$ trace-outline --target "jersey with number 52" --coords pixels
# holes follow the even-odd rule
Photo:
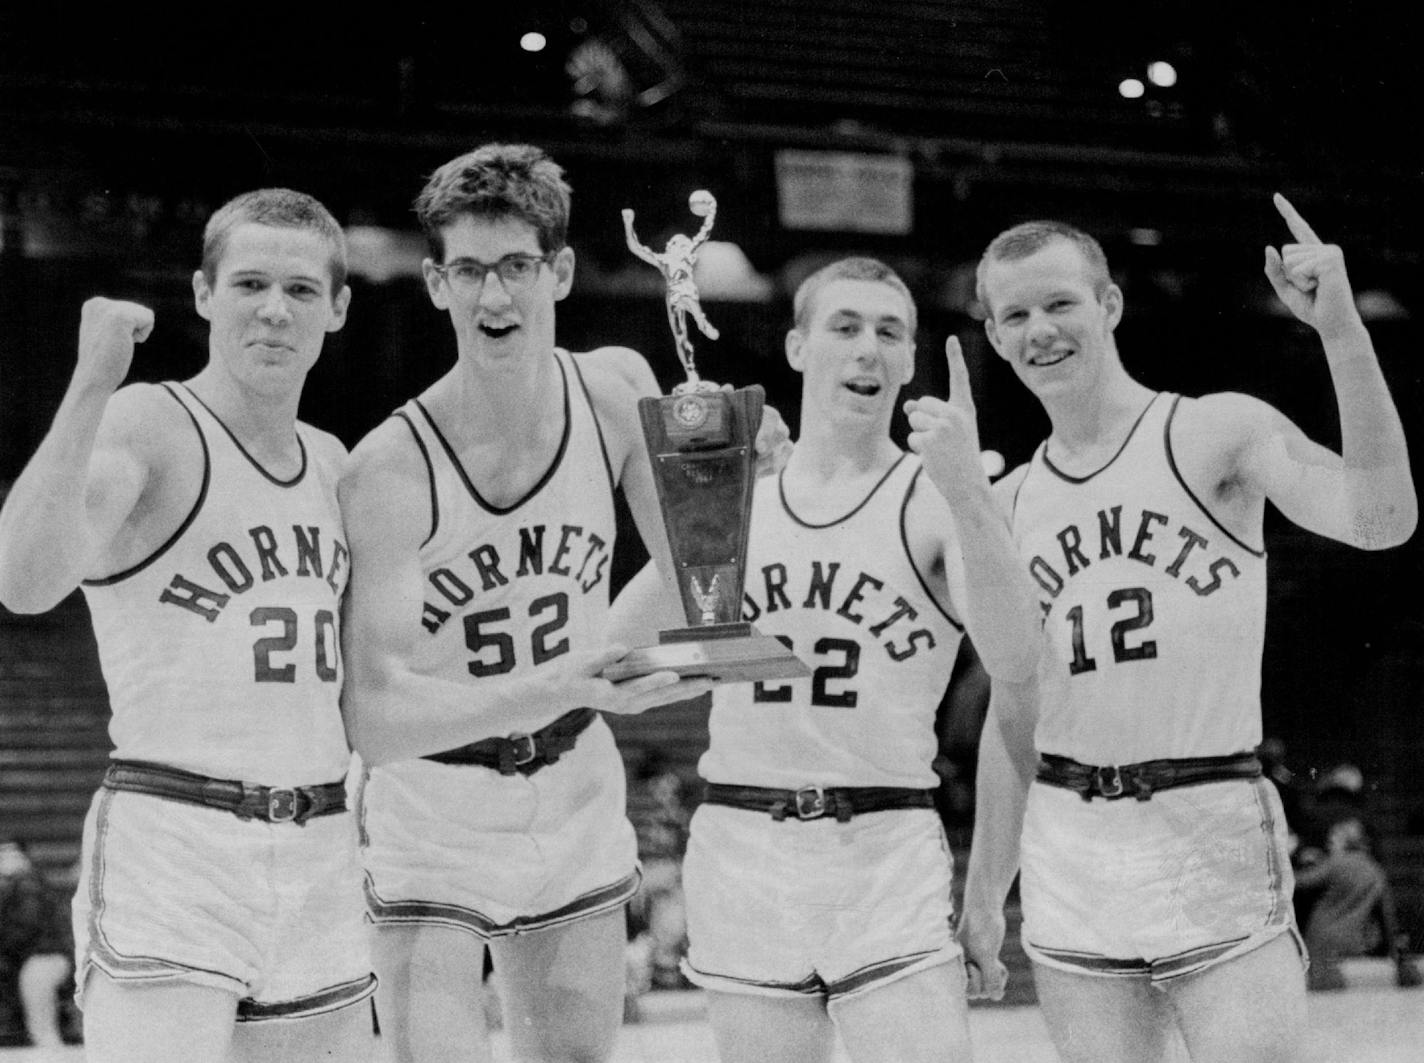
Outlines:
[[[1260,672],[1266,600],[1265,549],[1244,543],[1225,529],[1181,478],[1171,447],[1171,424],[1181,396],[1157,394],[1114,459],[1090,475],[1074,478],[1056,467],[1040,445],[1014,498],[1012,524],[1015,541],[1038,591],[1045,632],[1039,670],[1040,712],[1035,741],[1038,750],[1100,765],[1227,754],[1253,749],[1261,740]]]
[[[155,762],[215,777],[273,785],[303,785],[343,778],[350,760],[338,704],[342,677],[339,640],[339,605],[350,567],[335,490],[347,454],[338,439],[302,423],[295,426],[303,462],[295,477],[280,481],[257,463],[213,413],[181,383],[163,386],[188,412],[201,445],[205,476],[195,504],[173,537],[145,560],[120,572],[84,583],[112,709],[110,732],[118,758]]]
[[[557,351],[564,398],[564,431],[558,451],[548,469],[521,499],[499,507],[483,497],[425,407],[416,399],[397,412],[411,429],[430,469],[435,527],[419,551],[424,584],[420,628],[412,669],[421,673],[464,682],[521,673],[549,664],[575,649],[594,649],[605,641],[602,627],[608,606],[609,568],[616,532],[611,467],[581,374],[571,355]]]

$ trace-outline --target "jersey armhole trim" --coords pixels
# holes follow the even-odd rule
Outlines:
[[[181,399],[171,384],[165,382],[161,385],[183,409],[192,423],[199,439],[203,460],[203,475],[197,499],[184,520],[168,539],[146,558],[132,566],[110,576],[83,580],[81,586],[99,587],[111,586],[138,573],[155,562],[174,545],[195,521],[206,499],[211,479],[211,458],[206,438],[196,416]]]
[[[403,410],[397,410],[394,415],[404,423],[410,432],[420,452],[427,471],[431,504],[431,524],[429,532],[420,545],[422,549],[431,542],[437,533],[439,525],[439,505],[435,474],[431,457],[428,448],[408,414]]]
[[[1186,494],[1201,512],[1231,541],[1251,555],[1262,559],[1266,557],[1265,547],[1253,547],[1245,543],[1228,529],[1206,506],[1187,483],[1177,464],[1171,441],[1170,430],[1182,396],[1178,395],[1174,398],[1165,418],[1163,428],[1163,445],[1168,464],[1173,476]]]
[[[589,416],[594,426],[599,443],[605,469],[608,476],[610,492],[616,491],[619,486],[614,475],[604,434],[585,380],[576,358],[571,353],[565,352],[585,400]],[[566,394],[566,411],[567,409],[567,392]]]
[[[938,598],[933,592],[926,577],[918,568],[909,545],[907,518],[909,503],[920,477],[924,470],[922,465],[916,468],[909,479],[900,508],[899,517],[899,531],[901,543],[908,565],[914,573],[926,596],[950,625],[963,635],[966,631],[964,624],[953,616],[940,602]],[[946,590],[949,582],[946,577]]]

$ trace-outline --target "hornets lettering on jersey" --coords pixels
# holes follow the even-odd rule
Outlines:
[[[160,602],[189,610],[211,623],[216,620],[233,596],[245,593],[258,583],[252,569],[258,568],[263,585],[280,578],[321,579],[339,596],[342,586],[341,580],[349,561],[349,550],[339,539],[334,539],[324,564],[320,527],[292,525],[290,538],[278,535],[264,524],[247,530],[253,545],[245,561],[242,552],[229,541],[220,541],[206,551],[206,559],[216,579],[232,593],[223,593],[177,572],[159,596]]]
[[[797,561],[793,569],[781,561],[761,567],[760,601],[749,588],[744,597],[743,619],[754,623],[763,615],[794,607],[831,612],[866,630],[871,637],[879,641],[892,660],[902,661],[914,655],[920,648],[933,649],[936,644],[932,631],[914,625],[920,614],[903,592],[892,588],[886,591],[886,581],[864,571],[840,578],[841,562]]]
[[[517,566],[509,570],[511,554],[502,555],[495,544],[484,542],[466,554],[458,571],[450,565],[436,567],[427,573],[427,581],[447,606],[458,609],[468,605],[475,597],[474,583],[485,593],[509,585],[513,579],[550,574],[569,578],[582,594],[587,594],[602,583],[610,555],[610,544],[596,533],[576,525],[562,524],[555,535],[546,535],[546,524],[518,527]],[[451,610],[428,601],[423,604],[422,623],[428,633],[436,633],[452,616]],[[546,551],[546,538],[557,544]]]
[[[1158,534],[1172,523],[1167,515],[1149,510],[1140,511],[1126,553],[1123,547],[1123,506],[1118,504],[1096,512],[1096,536],[1089,541],[1096,544],[1096,560],[1105,561],[1115,557],[1124,557],[1150,567],[1159,565],[1174,550],[1178,551],[1162,569],[1166,574],[1181,581],[1199,596],[1208,596],[1221,588],[1225,578],[1235,579],[1241,575],[1240,569],[1230,557],[1220,556],[1205,560],[1212,552],[1209,538],[1184,523],[1179,525],[1174,533]],[[1040,603],[1046,616],[1070,579],[1093,564],[1084,550],[1085,536],[1078,524],[1067,524],[1054,534],[1062,553],[1051,561],[1036,553],[1029,562],[1029,573],[1049,597]]]

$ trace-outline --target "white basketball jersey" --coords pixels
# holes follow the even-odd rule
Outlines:
[[[84,583],[113,714],[110,729],[115,757],[156,762],[215,777],[272,785],[304,785],[339,780],[347,773],[349,754],[338,704],[342,678],[338,606],[350,570],[336,491],[347,453],[336,438],[300,423],[295,426],[303,460],[299,473],[287,482],[274,478],[250,456],[224,424],[184,385],[165,384],[192,420],[203,445],[204,477],[198,500],[181,528],[149,558],[118,574]]]
[[[807,785],[935,787],[939,781],[931,766],[938,751],[934,720],[957,654],[963,628],[938,603],[908,554],[904,511],[921,470],[918,458],[904,454],[850,514],[829,524],[813,525],[800,520],[786,503],[779,477],[762,477],[756,485],[751,521],[743,616],[762,632],[785,640],[814,671],[810,678],[719,686],[714,692],[709,747],[698,764],[701,775],[710,782],[795,789]]]
[[[413,400],[397,412],[414,434],[430,469],[435,527],[420,550],[424,590],[422,632],[411,666],[418,673],[466,682],[491,677],[522,674],[577,649],[598,648],[605,640],[610,564],[616,533],[613,477],[603,438],[579,369],[567,351],[556,353],[564,395],[564,436],[549,468],[520,501],[500,507],[483,498],[447,440],[419,400]],[[547,723],[561,714],[551,710]]]
[[[1070,477],[1054,466],[1041,445],[1013,502],[1013,535],[1038,590],[1046,637],[1039,672],[1041,698],[1036,743],[1038,750],[1100,765],[1236,753],[1260,742],[1260,674],[1266,599],[1265,549],[1240,542],[1219,523],[1184,483],[1177,469],[1168,433],[1181,396],[1158,394],[1147,407],[1116,457],[1087,477]]]

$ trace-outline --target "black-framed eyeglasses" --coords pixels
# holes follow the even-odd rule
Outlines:
[[[507,290],[522,289],[532,283],[537,275],[541,264],[552,262],[558,252],[550,252],[542,255],[519,253],[508,254],[491,264],[472,258],[461,258],[445,264],[433,266],[434,270],[451,285],[469,291],[482,291],[487,273],[494,271]]]

